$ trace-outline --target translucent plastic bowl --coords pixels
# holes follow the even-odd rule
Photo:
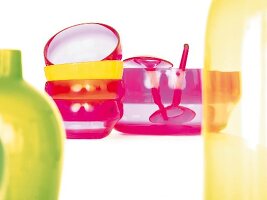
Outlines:
[[[45,46],[44,51],[44,57],[46,65],[83,62],[93,61],[110,60],[120,60],[122,57],[122,53],[120,39],[118,32],[112,27],[108,25],[99,23],[83,23],[72,26],[66,28],[60,31],[50,38]]]
[[[98,139],[106,137],[111,131],[118,120],[122,117],[123,111],[121,99],[124,92],[123,84],[121,80],[69,80],[67,81],[51,81],[46,83],[45,90],[54,100],[62,116],[66,130],[67,138],[76,139]]]
[[[201,133],[202,111],[201,84],[201,69],[187,69],[184,83],[183,84],[183,88],[180,94],[181,97],[179,106],[172,106],[173,101],[179,102],[179,100],[173,100],[174,91],[173,86],[177,77],[177,68],[171,68],[161,67],[154,70],[155,75],[153,77],[159,81],[159,86],[157,90],[154,90],[154,94],[152,94],[151,78],[150,71],[145,68],[139,67],[134,68],[134,65],[130,65],[127,59],[124,63],[123,79],[125,87],[125,94],[123,98],[123,105],[124,113],[122,119],[116,124],[115,129],[121,132],[132,134],[143,134],[166,135],[197,135]],[[161,116],[164,111],[167,113],[167,120],[164,120],[162,116]],[[159,101],[163,104],[163,108],[159,109]],[[156,96],[158,100],[154,101]]]
[[[122,115],[122,106],[120,101],[116,100],[62,100],[56,99],[58,100],[54,100],[62,115],[67,136],[67,138],[72,139],[100,139],[105,137],[109,135],[114,126],[121,117]]]

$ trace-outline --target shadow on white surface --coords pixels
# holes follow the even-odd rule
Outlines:
[[[65,148],[65,158],[62,184],[60,200],[74,200],[72,199],[86,200],[90,199],[97,200],[115,199],[120,200],[175,200],[179,199],[184,200],[202,200],[203,166],[202,138],[199,136],[189,137],[181,136],[136,136],[126,135],[113,131],[111,135],[101,140],[67,140]]]

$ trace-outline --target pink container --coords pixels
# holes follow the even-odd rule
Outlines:
[[[122,132],[130,134],[176,135],[198,135],[201,131],[202,114],[201,83],[201,69],[186,69],[184,80],[181,79],[179,69],[173,68],[171,63],[161,59],[150,57],[135,57],[124,60],[124,67],[123,79],[125,87],[125,93],[123,99],[123,105],[124,113],[122,119],[116,124],[115,129]],[[147,65],[147,62],[153,63]],[[140,62],[140,58],[144,60]]]
[[[67,136],[70,139],[98,139],[106,137],[111,131],[118,120],[122,117],[123,109],[121,99],[123,95],[124,91],[123,85],[121,80],[69,80],[67,81],[51,81],[46,83],[45,90],[54,100],[62,116]]]
[[[58,107],[62,115],[67,135],[67,138],[72,139],[98,139],[106,137],[110,133],[114,126],[121,117],[122,115],[122,105],[119,101],[113,100],[103,100],[105,101],[97,100],[54,100]]]

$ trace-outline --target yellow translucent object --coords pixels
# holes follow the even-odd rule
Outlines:
[[[213,0],[210,9],[207,25],[205,52],[204,79],[203,93],[204,115],[203,129],[205,148],[205,200],[267,200],[267,131],[266,127],[267,123],[266,117],[267,111],[267,38],[267,0]]]
[[[73,63],[63,64],[53,65],[47,66],[44,68],[46,77],[48,81],[63,80],[70,80],[91,79],[120,79],[122,78],[123,70],[123,62],[121,61],[111,60],[107,60],[105,61],[86,62],[82,63]]]
[[[3,199],[4,197],[4,191],[7,189],[3,187],[5,186],[4,183],[5,182],[4,177],[5,173],[4,168],[5,163],[4,158],[5,158],[4,153],[2,141],[0,139],[0,199]]]

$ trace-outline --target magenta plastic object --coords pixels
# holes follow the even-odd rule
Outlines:
[[[50,81],[46,82],[45,87],[45,91],[54,99],[85,99],[83,100],[94,99],[98,100],[101,99],[103,100],[108,99],[121,99],[124,92],[123,84],[122,80],[62,80],[60,81]]]
[[[64,100],[54,99],[54,100],[62,115],[67,136],[67,138],[72,139],[98,139],[106,137],[110,133],[114,126],[121,117],[123,112],[122,109],[122,105],[120,101],[116,100]]]
[[[177,82],[179,82],[179,68],[172,68],[172,64],[167,61],[156,57],[153,61],[153,57],[135,57],[124,60],[124,70],[123,79],[125,87],[125,94],[123,98],[124,112],[122,119],[116,124],[115,129],[122,132],[130,134],[176,135],[198,135],[201,131],[202,114],[201,81],[201,69],[187,69],[185,75],[186,73],[181,89],[177,89]]]
[[[64,29],[55,34],[46,44],[44,50],[44,57],[46,65],[61,64],[66,63],[85,62],[90,61],[113,60],[120,60],[122,57],[122,53],[119,34],[114,28],[105,24],[97,23],[85,23],[81,24],[78,24]]]
[[[119,80],[69,80],[65,81],[51,81],[46,83],[45,90],[54,100],[62,116],[67,136],[70,139],[98,139],[106,137],[110,133],[114,126],[123,114],[123,108],[121,100],[124,93],[123,81]]]

